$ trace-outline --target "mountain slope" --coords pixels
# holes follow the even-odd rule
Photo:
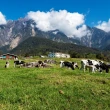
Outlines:
[[[5,25],[0,25],[0,47],[6,46],[7,48],[4,50],[11,50],[18,46],[21,42],[25,41],[27,38],[32,37],[38,37],[50,39],[54,41],[61,42],[76,43],[78,44],[80,42],[76,39],[71,39],[69,38],[64,34],[58,30],[56,30],[45,32],[40,30],[36,27],[36,23],[32,20],[29,20],[21,18],[21,19],[14,21],[7,21],[9,22]]]
[[[30,55],[34,55],[47,54],[49,52],[62,52],[69,53],[67,52],[72,51],[77,52],[82,54],[85,53],[98,53],[99,51],[95,49],[90,48],[83,46],[76,45],[71,43],[61,43],[44,38],[38,37],[31,37],[29,38],[24,41],[11,51],[9,52],[12,53],[23,55],[27,54]]]
[[[66,43],[71,43],[79,45],[83,45],[89,47],[97,48],[98,49],[102,49],[106,47],[106,46],[110,44],[110,33],[108,33],[102,30],[98,29],[94,27],[92,28],[88,26],[88,30],[90,31],[91,35],[87,36],[83,36],[82,38],[75,38],[77,37],[72,38],[68,38],[65,34],[58,30],[53,30],[46,32],[40,30],[35,26],[37,25],[33,20],[29,20],[25,18],[21,18],[15,21],[8,21],[6,25],[0,25],[0,47],[3,47],[4,45],[5,50],[12,50],[16,47],[21,43],[27,39],[31,37],[38,37],[50,39],[53,41],[61,42]]]
[[[92,28],[88,27],[88,29],[91,33],[91,35],[89,36],[85,36],[81,38],[81,43],[86,46],[95,48],[102,49],[106,47],[106,46],[110,44],[110,33],[108,33],[104,31],[94,27]]]
[[[102,50],[106,51],[110,51],[110,45],[108,45]]]

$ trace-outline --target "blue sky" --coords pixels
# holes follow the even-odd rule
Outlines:
[[[79,35],[83,34],[82,35],[88,34],[89,35],[86,25],[93,27],[95,27],[94,26],[107,32],[110,32],[110,0],[1,0],[0,3],[0,24],[6,23],[6,21],[11,20],[16,20],[20,18],[29,17],[27,18],[32,19],[37,23],[37,27],[42,30],[45,31],[51,30],[54,29],[58,29],[63,32],[68,36],[75,36],[82,37]],[[78,30],[77,27],[80,27]],[[74,33],[73,31],[74,28]],[[60,22],[60,26],[59,24]]]
[[[69,12],[77,12],[82,14],[86,14],[86,21],[85,21],[87,25],[94,25],[92,24],[96,23],[101,20],[102,21],[108,21],[108,20],[110,17],[110,0],[1,0],[0,3],[0,12],[2,12],[2,14],[6,16],[6,19],[10,19],[15,20],[21,17],[23,17],[30,11],[36,11],[40,10],[41,11],[45,11],[45,12],[50,10],[50,9],[54,8],[54,10],[64,10],[64,9],[68,11]]]

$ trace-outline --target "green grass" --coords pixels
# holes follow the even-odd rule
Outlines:
[[[59,64],[55,65],[52,66],[54,67],[48,68],[14,68],[13,65],[13,61],[10,61],[10,68],[4,68],[5,62],[4,60],[0,60],[0,110],[110,110],[110,73],[106,74],[105,72],[101,74],[102,73],[91,73],[87,72],[83,73],[83,71],[77,69],[73,71],[73,70],[65,68],[59,68]],[[70,59],[74,61],[76,61],[80,62],[80,60],[78,59]],[[58,61],[60,61],[59,58]]]

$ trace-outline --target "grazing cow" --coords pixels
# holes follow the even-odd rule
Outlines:
[[[109,71],[110,65],[108,65],[102,62],[100,62],[100,68],[101,68],[100,72],[103,72],[101,71],[105,70],[107,74]]]
[[[42,61],[38,61],[38,66],[40,67],[44,67],[42,68],[47,67],[52,67],[50,65]]]
[[[43,63],[45,62],[38,60],[40,61],[32,62],[25,63],[25,67],[29,67],[27,68],[34,67],[44,67],[42,68],[46,67],[50,67],[51,66],[46,63]]]
[[[45,63],[42,61],[37,61],[35,62],[31,62],[25,63],[25,65],[24,66],[29,68],[34,67],[44,67],[42,68],[47,67],[52,67],[46,63]]]
[[[74,68],[78,68],[79,69],[77,62],[72,62]]]
[[[97,70],[101,71],[100,70],[100,65],[99,61],[93,60],[81,60],[81,69],[83,69],[85,73],[85,71],[88,67],[90,72],[91,70],[93,73]]]
[[[24,61],[18,60],[16,61],[14,61],[14,67],[16,67],[16,65],[19,65],[20,67],[24,65],[26,63]]]
[[[10,62],[6,61],[5,68],[9,68],[9,63]]]
[[[29,68],[34,67],[38,67],[39,66],[38,62],[27,62],[29,63],[25,63],[24,66]]]
[[[56,61],[51,59],[47,59],[43,61],[45,62],[43,63],[55,64],[56,62]]]
[[[60,63],[60,67],[67,67],[72,69],[73,71],[74,69],[74,64],[70,62],[66,61],[61,61]]]
[[[48,67],[52,67],[52,66],[46,63],[43,63],[41,66],[44,68]]]
[[[44,62],[39,60],[38,63],[38,67],[43,67],[44,63]]]

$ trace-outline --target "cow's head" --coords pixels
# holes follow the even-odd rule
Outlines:
[[[79,69],[77,62],[72,62],[74,68],[78,68]]]

